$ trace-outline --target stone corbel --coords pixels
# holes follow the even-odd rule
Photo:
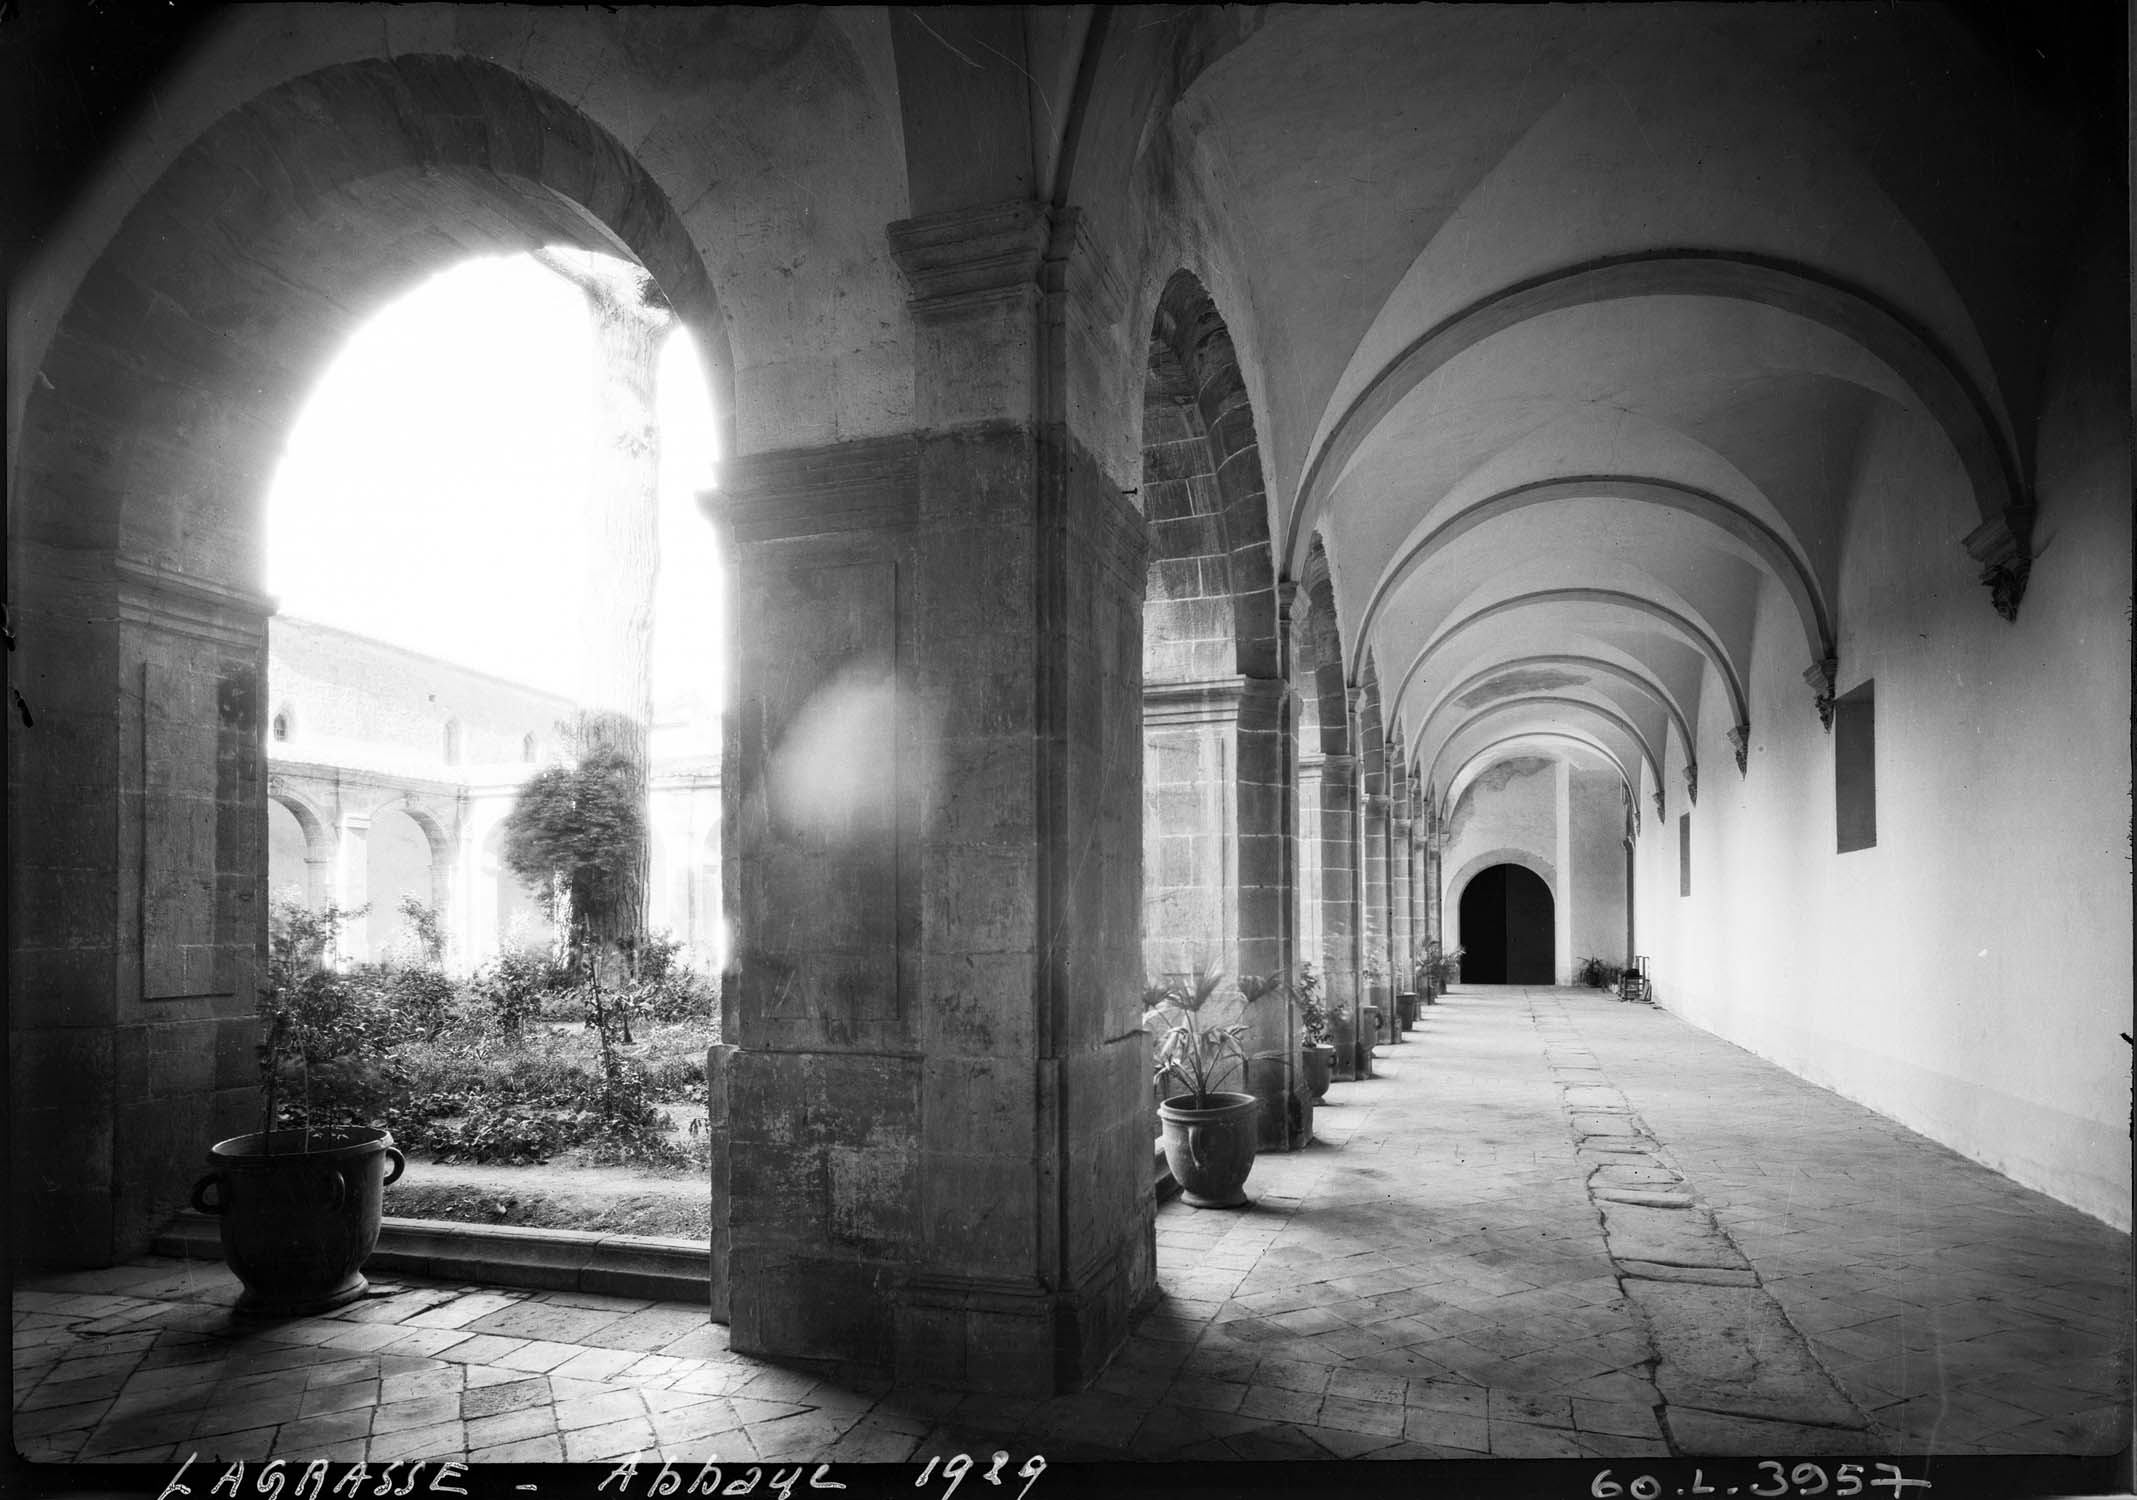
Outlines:
[[[1658,819],[1666,818],[1666,803],[1664,790],[1658,786],[1653,793],[1653,799]]]
[[[1967,551],[1981,567],[1979,581],[1989,587],[1993,609],[2005,620],[2015,622],[2028,581],[2033,556],[2029,542],[2036,512],[2032,506],[2011,506],[1972,531],[1962,541]]]
[[[1689,804],[1696,807],[1698,784],[1698,768],[1696,762],[1687,762],[1682,771],[1687,787]]]
[[[943,314],[1038,286],[1038,274],[1052,238],[1052,227],[1043,206],[1027,200],[1015,200],[979,208],[961,209],[893,223],[886,228],[892,256],[912,290],[910,304],[918,314]]]
[[[1833,722],[1838,663],[1837,656],[1830,655],[1806,669],[1802,678],[1814,691],[1814,703],[1822,726],[1829,732]]]
[[[1747,775],[1748,748],[1750,727],[1748,721],[1737,725],[1728,731],[1727,738],[1732,748],[1740,776]]]

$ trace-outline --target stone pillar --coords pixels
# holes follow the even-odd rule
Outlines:
[[[1323,800],[1324,758],[1318,751],[1302,751],[1298,757],[1296,802],[1298,946],[1300,961],[1311,963],[1324,982],[1324,1000],[1327,964],[1323,933],[1323,883],[1321,845],[1321,820]]]
[[[1357,863],[1358,848],[1355,761],[1350,755],[1325,754],[1320,765],[1320,820],[1321,912],[1324,995],[1337,1048],[1333,1076],[1346,1080],[1369,1076],[1369,1041],[1360,1035],[1362,996],[1360,980]]]
[[[9,726],[9,1033],[13,1249],[22,1262],[96,1266],[142,1253],[155,1229],[183,1203],[207,1145],[257,1127],[256,1010],[267,931],[266,759],[263,708],[269,599],[162,563],[113,555],[110,536],[90,533],[83,506],[27,512],[9,551],[15,650],[9,672],[35,719]]]
[[[1557,758],[1554,773],[1555,863],[1559,876],[1554,905],[1554,983],[1565,986],[1573,983],[1576,958],[1572,951],[1576,879],[1573,866],[1571,763]]]
[[[337,857],[334,884],[336,892],[335,902],[342,910],[353,912],[368,904],[368,836],[371,820],[369,816],[342,813],[337,828]],[[357,919],[344,924],[335,946],[336,959],[343,962],[363,962],[372,959],[368,919]]]
[[[318,911],[331,899],[334,889],[334,871],[336,866],[338,843],[338,837],[324,849],[314,848],[308,841],[305,862],[305,904],[309,910]]]
[[[742,1352],[894,1364],[900,1377],[1004,1393],[1043,1394],[1089,1380],[1127,1334],[1131,1313],[1155,1285],[1148,1044],[1140,1012],[1142,519],[1076,432],[1041,397],[1068,328],[1121,315],[1086,303],[1119,292],[1069,216],[1014,202],[891,225],[891,250],[914,287],[917,432],[744,457],[730,465],[723,497],[738,657],[724,782],[729,855],[722,863],[734,943],[714,1075],[715,1298]]]
[[[1282,684],[1271,679],[1233,678],[1145,685],[1143,695],[1145,761],[1143,954],[1151,977],[1189,976],[1196,967],[1218,967],[1232,980],[1289,968],[1286,908],[1289,896],[1284,839]],[[1236,1082],[1263,1099],[1262,1146],[1288,1150],[1306,1135],[1295,1025],[1288,1007],[1271,999],[1245,1009],[1230,983],[1210,1003],[1210,1018],[1222,1025],[1246,1019],[1250,1076]]]
[[[1393,986],[1399,992],[1416,992],[1419,987],[1415,984],[1411,888],[1411,821],[1407,814],[1406,802],[1399,802],[1396,814],[1390,818],[1388,863],[1392,936]],[[1402,1039],[1399,1015],[1393,1035],[1398,1042]]]
[[[1369,793],[1360,798],[1359,819],[1362,859],[1362,952],[1366,955],[1365,1004],[1380,1008],[1382,1041],[1389,1035],[1389,1018],[1393,1010],[1393,976],[1389,960],[1388,802],[1385,795]]]

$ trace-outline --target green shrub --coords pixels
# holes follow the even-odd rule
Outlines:
[[[499,1025],[506,1033],[516,1035],[523,1031],[527,1022],[541,1014],[545,997],[564,986],[564,971],[546,954],[523,950],[507,950],[477,970],[470,982],[470,989],[490,1006]]]

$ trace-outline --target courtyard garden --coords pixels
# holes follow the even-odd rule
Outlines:
[[[385,1211],[394,1216],[703,1238],[708,1232],[705,1051],[718,1039],[717,984],[679,962],[677,945],[655,934],[597,963],[572,963],[544,951],[505,951],[463,976],[446,972],[436,914],[412,900],[402,905],[413,939],[381,962],[336,964],[335,937],[358,912],[278,902],[271,920],[270,981],[261,1002],[262,1115],[282,1126],[368,1125],[386,1128],[411,1159],[408,1173],[387,1191]]]

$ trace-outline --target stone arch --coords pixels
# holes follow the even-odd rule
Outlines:
[[[1696,747],[1687,716],[1668,689],[1648,673],[1597,657],[1566,653],[1535,653],[1497,662],[1446,688],[1428,704],[1418,721],[1420,726],[1429,722],[1442,705],[1503,673],[1538,666],[1570,667],[1606,675],[1637,690],[1664,710],[1688,759],[1695,757]]]
[[[1511,847],[1502,847],[1480,853],[1465,861],[1446,882],[1445,898],[1456,904],[1470,880],[1483,870],[1499,864],[1513,864],[1521,866],[1542,878],[1556,902],[1562,898],[1555,867],[1551,862],[1527,850]]]
[[[10,740],[10,772],[31,800],[59,805],[47,844],[106,848],[78,876],[115,892],[116,910],[165,908],[152,922],[110,921],[90,943],[108,961],[85,965],[78,1002],[111,1016],[116,1047],[167,1046],[182,1061],[138,1121],[137,1141],[193,1133],[205,1100],[227,1121],[235,1100],[212,1066],[230,1034],[251,1028],[264,959],[260,911],[270,715],[264,701],[268,600],[260,577],[265,496],[299,406],[359,322],[425,273],[475,254],[566,244],[635,258],[692,333],[732,452],[733,405],[726,317],[682,218],[630,149],[572,105],[499,64],[468,56],[410,54],[329,64],[264,89],[202,128],[141,191],[102,242],[55,250],[52,320],[40,350],[28,352],[12,427],[9,582],[37,671],[60,663],[88,700],[105,704],[117,739],[170,769],[176,784],[215,788],[197,836],[177,839],[178,804],[112,764],[87,770],[47,735]],[[189,1167],[158,1146],[83,1146],[117,1184],[96,1216],[54,1232],[86,1263],[141,1243]],[[191,882],[121,851],[182,848]],[[23,1109],[56,1108],[67,1084],[55,1077],[19,1102]],[[185,997],[183,1016],[151,1015],[138,1002]],[[109,1082],[84,1095],[88,1107],[117,1109]],[[14,941],[35,947],[52,939],[26,929]]]
[[[1209,294],[1192,272],[1182,269],[1169,278],[1154,313],[1145,384],[1141,497],[1150,539],[1146,600],[1145,681],[1185,681],[1227,675],[1272,679],[1278,672],[1277,612],[1266,494],[1252,412],[1230,333]]]
[[[1494,701],[1466,717],[1448,733],[1433,761],[1434,774],[1438,772],[1447,746],[1463,731],[1498,713],[1516,708],[1542,706],[1591,714],[1628,736],[1637,747],[1659,785],[1662,779],[1662,760],[1646,737],[1635,724],[1607,706],[1560,695],[1542,694],[1525,694]]]
[[[1615,752],[1593,736],[1571,728],[1561,727],[1550,729],[1531,729],[1494,740],[1470,753],[1450,774],[1437,811],[1438,822],[1444,827],[1471,781],[1499,759],[1494,753],[1515,745],[1538,741],[1557,741],[1575,745],[1601,756],[1617,771],[1628,796],[1635,795],[1638,782]]]
[[[1286,558],[1300,556],[1338,478],[1374,430],[1408,393],[1461,353],[1524,321],[1571,308],[1636,297],[1689,296],[1742,300],[1777,308],[1834,330],[1876,356],[1904,382],[1951,442],[1970,480],[1983,531],[2001,528],[2024,550],[2030,539],[2031,511],[2017,454],[1994,404],[1955,357],[1913,319],[1873,293],[1809,265],[1741,252],[1690,248],[1662,248],[1597,259],[1523,280],[1465,306],[1417,337],[1372,377],[1332,426],[1307,463],[1285,538]]]
[[[1143,620],[1144,874],[1143,955],[1146,973],[1164,977],[1212,964],[1232,976],[1283,971],[1292,963],[1291,886],[1282,788],[1289,774],[1288,738],[1267,505],[1251,408],[1225,323],[1199,279],[1184,269],[1170,277],[1154,311],[1144,391],[1142,501],[1150,543]],[[1304,1139],[1302,1113],[1286,1105],[1294,1088],[1292,1018],[1278,1006],[1248,1014],[1250,1051],[1264,1054],[1248,1083],[1264,1097],[1263,1144],[1283,1149]]]
[[[1650,505],[1679,514],[1743,547],[1783,588],[1795,609],[1811,662],[1821,662],[1836,653],[1833,621],[1824,593],[1794,543],[1751,511],[1707,491],[1680,482],[1621,475],[1592,475],[1553,479],[1512,487],[1467,506],[1392,559],[1382,573],[1360,619],[1359,638],[1369,638],[1380,612],[1402,582],[1427,566],[1436,554],[1464,535],[1498,519],[1532,507],[1568,500],[1607,499]]]
[[[1748,731],[1748,699],[1740,673],[1718,640],[1705,626],[1645,596],[1616,590],[1581,588],[1557,588],[1531,591],[1488,605],[1437,631],[1416,654],[1395,696],[1400,701],[1433,653],[1461,633],[1477,627],[1494,618],[1519,609],[1551,603],[1589,603],[1606,605],[1644,615],[1661,623],[1699,651],[1721,679],[1728,692],[1734,723],[1740,731]]]
[[[417,54],[334,64],[269,89],[225,115],[182,152],[134,206],[76,289],[45,354],[45,373],[25,402],[18,466],[27,534],[38,539],[64,524],[106,526],[121,553],[240,591],[253,587],[247,546],[278,448],[300,401],[358,319],[426,269],[484,250],[535,248],[558,241],[636,258],[692,332],[723,424],[732,424],[730,360],[724,317],[699,255],[666,197],[621,142],[560,99],[497,64],[469,57]],[[65,442],[62,434],[143,428],[183,437],[145,445]]]

